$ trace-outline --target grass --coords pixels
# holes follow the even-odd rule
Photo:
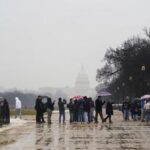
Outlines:
[[[21,111],[22,115],[35,115],[36,113],[34,109],[32,108],[22,108]],[[15,109],[10,109],[10,115],[13,116],[15,115]]]

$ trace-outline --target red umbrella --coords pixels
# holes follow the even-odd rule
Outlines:
[[[82,96],[75,96],[71,98],[74,100],[78,100],[82,98]]]

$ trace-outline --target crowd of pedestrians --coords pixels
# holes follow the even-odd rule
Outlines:
[[[128,96],[127,96],[122,105],[123,119],[123,120],[128,121],[126,120],[130,120],[130,118],[134,120],[135,121],[139,120],[144,121],[150,121],[150,99],[141,99],[143,100],[136,99],[131,101]]]
[[[70,119],[69,118],[70,123],[76,122],[80,122],[82,123],[84,122],[89,123],[93,122],[98,123],[98,118],[100,115],[101,122],[106,122],[108,118],[109,119],[109,123],[112,123],[111,118],[111,117],[113,114],[113,110],[112,103],[109,101],[107,101],[106,108],[106,115],[107,115],[104,119],[102,110],[104,103],[105,105],[105,101],[102,101],[101,96],[100,97],[99,95],[95,101],[95,103],[90,96],[89,98],[85,96],[84,97],[76,98],[71,98],[68,104],[65,99],[59,98],[58,101],[59,118],[58,116],[59,123],[65,123],[65,107],[67,107],[69,109]],[[38,96],[36,100],[35,106],[36,114],[36,122],[39,123],[45,123],[44,117],[44,113],[47,112],[47,118],[48,118],[47,122],[51,124],[51,120],[52,112],[54,109],[54,107],[55,101],[52,102],[51,98],[49,97]],[[43,99],[47,98],[47,102],[45,102],[44,104]]]
[[[58,107],[59,113],[58,119],[59,123],[65,123],[65,108],[67,107],[69,110],[69,114],[70,118],[69,119],[70,123],[78,122],[85,123],[83,122],[89,123],[93,122],[98,123],[98,121],[104,122],[109,121],[109,123],[112,123],[112,119],[111,117],[113,114],[113,106],[110,100],[107,100],[107,102],[103,101],[101,97],[99,95],[95,101],[90,97],[88,97],[84,96],[84,97],[75,98],[71,98],[68,103],[65,99],[59,98],[57,103]],[[128,96],[127,96],[125,100],[123,101],[122,106],[123,120],[126,121],[133,119],[134,121],[138,120],[145,121],[150,121],[150,99],[144,100],[134,99],[136,100],[131,101]],[[36,111],[36,122],[39,123],[45,123],[44,117],[44,113],[47,112],[47,122],[51,124],[51,120],[52,112],[54,109],[55,100],[53,103],[50,97],[46,97],[47,98],[47,102],[43,103],[42,99],[45,98],[45,97],[39,96],[38,96],[35,107]],[[106,114],[104,118],[103,111],[103,107],[105,103],[105,105]]]
[[[101,122],[106,122],[109,117],[109,123],[112,123],[111,117],[113,114],[113,108],[112,103],[108,100],[106,104],[106,117],[103,116],[103,108],[102,110],[104,103],[105,105],[105,101],[102,101],[101,96],[98,96],[94,103],[93,99],[90,96],[89,98],[85,96],[78,99],[70,99],[70,101],[67,105],[68,109],[69,107],[70,117],[70,123],[75,122],[81,122],[81,123],[85,122],[89,123],[93,122],[98,123],[98,116],[100,116]]]
[[[86,96],[82,98],[81,98],[77,100],[78,99],[70,99],[70,101],[67,105],[68,109],[69,107],[70,117],[70,122],[88,122],[88,123],[92,122],[94,118],[93,113],[94,103],[92,99],[93,98],[87,98]]]

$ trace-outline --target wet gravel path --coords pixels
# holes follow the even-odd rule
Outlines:
[[[150,150],[150,125],[146,123],[142,123],[137,121],[136,122],[132,121],[124,122],[122,119],[121,113],[116,112],[113,120],[113,124],[106,123],[102,124],[103,123],[93,124],[95,123],[87,124],[79,124],[81,123],[69,124],[67,120],[65,124],[58,124],[57,118],[58,118],[57,114],[53,114],[53,123],[50,125],[46,124],[35,124],[34,120],[29,119],[29,122],[22,126],[8,130],[4,132],[0,133],[0,149],[3,150]]]

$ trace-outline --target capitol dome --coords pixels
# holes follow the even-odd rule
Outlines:
[[[77,76],[75,84],[76,95],[81,95],[82,96],[89,95],[90,84],[88,76],[83,67],[82,68],[78,75]]]

